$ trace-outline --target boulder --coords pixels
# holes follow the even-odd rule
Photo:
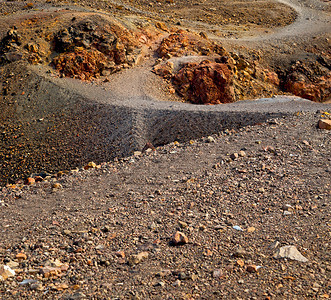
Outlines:
[[[184,65],[172,79],[178,93],[187,101],[197,104],[213,104],[230,103],[235,101],[235,97],[233,83],[233,75],[227,64],[213,62],[206,60],[199,63],[189,63]]]

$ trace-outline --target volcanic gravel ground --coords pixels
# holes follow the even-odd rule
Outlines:
[[[225,131],[220,134],[182,144],[175,142],[152,151],[101,165],[99,169],[72,171],[72,175],[50,178],[44,182],[18,189],[3,188],[0,197],[2,205],[0,212],[1,223],[0,262],[11,265],[17,274],[0,283],[0,298],[5,299],[283,299],[328,299],[330,292],[330,131],[317,129],[316,124],[323,111],[313,113],[297,113],[292,116],[270,120],[264,124]],[[309,262],[273,258],[274,252],[284,245],[294,245]],[[180,246],[170,245],[170,238],[178,229],[188,237],[188,243]],[[139,259],[132,255],[142,253]]]

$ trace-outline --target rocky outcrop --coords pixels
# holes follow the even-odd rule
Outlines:
[[[331,72],[321,67],[316,64],[309,66],[299,61],[292,65],[285,80],[284,86],[285,90],[295,95],[317,102],[322,102],[327,101],[331,99]]]
[[[209,61],[208,59],[199,63],[187,63],[173,78],[173,82],[176,87],[178,93],[187,101],[197,104],[212,104],[229,103],[235,101],[235,97],[233,85],[233,75],[228,65]]]
[[[187,32],[188,31],[180,30],[175,33],[171,34],[167,37],[162,40],[157,50],[157,54],[162,58],[169,58],[173,56],[177,57],[182,56],[197,55],[201,55],[205,56],[215,54],[222,55],[226,54],[226,50],[222,47],[206,38],[203,34],[199,35]]]
[[[93,22],[89,20],[84,20],[66,29],[61,30],[55,35],[54,42],[54,47],[56,51],[62,53],[54,58],[52,63],[54,67],[66,76],[79,78],[84,80],[103,75],[109,75],[135,63],[137,56],[140,52],[137,39],[134,34],[123,28],[114,25],[109,29],[99,26],[98,22]]]

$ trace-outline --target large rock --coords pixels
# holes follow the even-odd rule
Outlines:
[[[317,69],[317,66],[309,66],[304,64],[300,62],[295,63],[297,64],[292,65],[287,76],[284,86],[286,91],[290,92],[297,96],[298,96],[314,101],[318,102],[322,102],[327,101],[331,99],[331,72],[328,71],[321,68]]]
[[[233,83],[233,75],[227,64],[213,62],[206,60],[199,63],[189,63],[179,70],[177,74],[172,78],[177,91],[186,101],[197,104],[217,104],[235,102],[235,97]]]
[[[279,248],[275,254],[274,253],[274,258],[278,258],[276,259],[283,258],[289,258],[289,259],[298,261],[302,262],[306,262],[309,260],[301,254],[297,249],[295,246],[284,246],[280,248]]]
[[[331,130],[331,120],[325,119],[320,119],[318,123],[318,127],[321,129]]]

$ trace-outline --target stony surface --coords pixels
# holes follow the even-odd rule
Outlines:
[[[203,298],[220,299],[303,299],[307,298],[326,299],[330,296],[329,281],[331,269],[329,258],[330,248],[330,131],[318,129],[316,125],[321,113],[300,113],[284,118],[271,119],[264,124],[225,131],[212,136],[214,141],[210,142],[205,138],[185,143],[172,143],[141,154],[87,169],[73,170],[70,175],[46,178],[41,182],[20,188],[3,188],[0,196],[3,202],[0,212],[2,223],[0,246],[0,265],[10,265],[17,275],[0,282],[0,294],[2,299],[69,299],[112,298],[159,299],[199,299]],[[304,263],[289,259],[275,259],[274,255],[282,246],[294,245],[308,261]],[[188,236],[188,243],[180,246],[172,246],[169,241],[176,230]],[[244,151],[246,155],[231,159],[230,154]],[[54,183],[61,184],[61,189],[51,188]],[[233,226],[239,226],[243,231],[235,230]],[[284,216],[284,211],[292,213]]]
[[[329,106],[320,104],[307,109],[306,103],[292,101],[290,108],[275,99],[263,100],[256,104],[226,104],[223,113],[217,106],[197,108],[182,103],[164,104],[161,100],[184,100],[177,96],[171,80],[188,63],[199,64],[207,58],[213,66],[226,63],[233,76],[233,87],[236,100],[268,97],[288,91],[315,101],[329,101],[329,9],[327,1],[217,1],[194,2],[125,0],[113,2],[84,0],[63,2],[50,0],[26,2],[0,1],[0,144],[1,185],[0,200],[1,237],[0,242],[0,299],[193,299],[330,299],[330,131],[318,128],[319,119],[330,119]],[[285,258],[275,259],[274,254],[291,244],[309,261],[303,262]],[[79,80],[59,78],[65,75],[91,81],[84,86]],[[167,81],[151,73],[153,64],[155,72]],[[52,63],[60,72],[47,67]],[[121,101],[127,106],[116,106]]]

